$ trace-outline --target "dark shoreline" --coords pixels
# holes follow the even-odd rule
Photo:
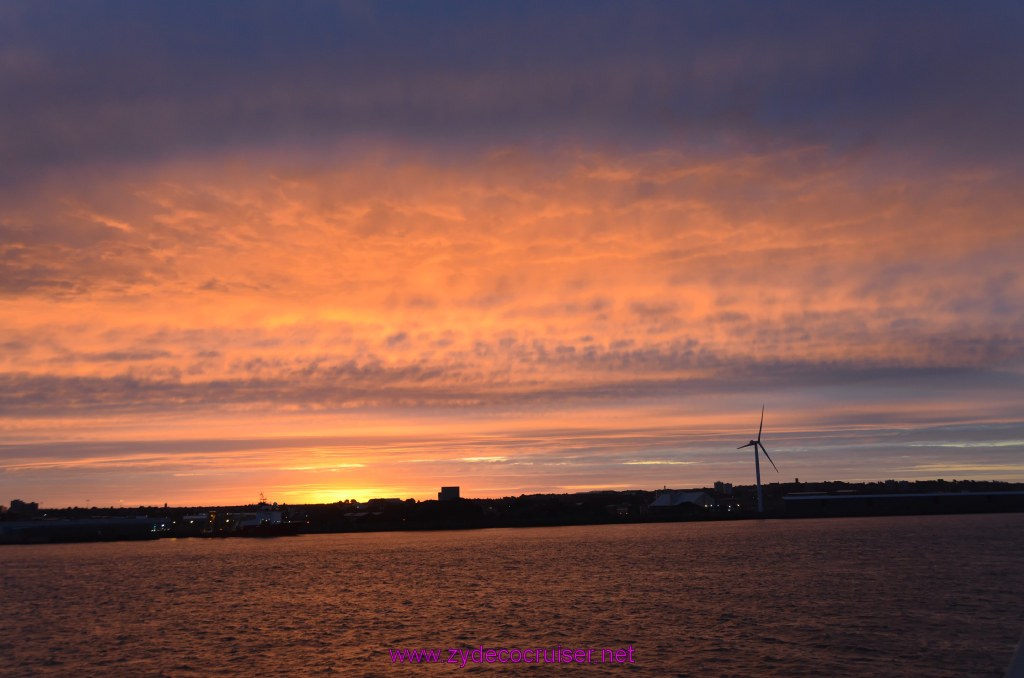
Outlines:
[[[380,499],[277,507],[284,522],[243,531],[232,528],[230,515],[254,507],[99,508],[34,509],[34,516],[8,512],[0,523],[0,544],[60,543],[185,538],[271,537],[302,534],[448,530],[713,521],[1022,512],[1024,508],[1024,484],[993,481],[933,481],[870,483],[777,483],[763,486],[766,511],[757,513],[755,486],[692,490],[686,493],[672,490],[525,495],[495,499],[408,500]],[[688,501],[668,506],[654,500],[670,494],[687,495]],[[12,502],[20,508],[34,505]]]

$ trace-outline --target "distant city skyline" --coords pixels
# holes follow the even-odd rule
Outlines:
[[[786,4],[601,3],[390,3],[177,5],[0,1],[0,462],[0,504],[18,498],[50,506],[250,504],[262,490],[271,501],[298,503],[391,497],[434,498],[441,486],[459,486],[463,497],[754,483],[753,461],[744,449],[765,403],[765,441],[780,472],[763,481],[970,479],[1024,481],[1024,227],[1023,48],[1024,9],[1011,3]]]

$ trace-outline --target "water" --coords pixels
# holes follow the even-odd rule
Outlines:
[[[265,540],[184,540],[1,547],[0,552],[0,676],[398,676],[450,674],[565,676],[1001,676],[1024,626],[1024,514],[982,515],[573,527],[446,532],[313,535]],[[634,648],[634,664],[485,664],[414,666],[392,664],[387,648],[478,648]]]

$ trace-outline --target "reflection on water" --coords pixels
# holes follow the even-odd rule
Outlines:
[[[339,676],[465,673],[554,675],[809,676],[1001,676],[1024,625],[1024,514],[603,526],[446,532],[314,535],[268,540],[176,540],[0,547],[0,588],[5,631],[0,637],[0,676]],[[635,665],[541,665],[481,664],[409,667],[391,664],[387,648],[478,648],[635,648]]]

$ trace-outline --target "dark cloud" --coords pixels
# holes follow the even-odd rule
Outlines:
[[[393,347],[401,345],[407,342],[408,338],[408,334],[405,332],[400,332],[395,334],[391,335],[386,338],[386,343],[389,347]]]
[[[89,362],[143,362],[173,357],[173,353],[166,351],[108,351],[99,353],[68,353],[53,359],[53,362],[76,362],[80,361]]]
[[[1024,52],[1019,37],[1024,29],[1024,10],[1016,3],[767,3],[568,2],[316,3],[220,2],[138,3],[104,2],[0,4],[0,152],[7,179],[56,165],[270,144],[315,145],[325,139],[381,135],[401,139],[493,146],[516,140],[571,138],[611,143],[649,143],[669,136],[695,143],[818,143],[843,151],[875,144],[947,151],[980,159],[1018,161],[1022,143],[1013,131],[1024,114]]]
[[[460,351],[404,364],[388,364],[371,355],[359,360],[254,357],[235,360],[228,375],[182,381],[180,369],[144,364],[131,372],[114,376],[73,376],[0,373],[0,415],[27,417],[93,412],[122,413],[211,411],[238,406],[270,411],[290,407],[318,409],[364,408],[482,408],[499,411],[508,407],[610,402],[787,389],[864,387],[880,391],[911,390],[919,398],[938,387],[1011,394],[1019,389],[1019,381],[1012,373],[999,371],[1024,359],[1024,348],[1018,338],[942,339],[936,337],[919,344],[915,361],[897,357],[819,360],[792,358],[743,358],[702,348],[696,340],[679,340],[660,346],[635,348],[623,343],[610,348],[562,343],[477,342],[472,352]],[[147,361],[172,356],[163,351],[115,351],[74,356],[85,362]],[[587,374],[585,380],[510,378],[507,364],[528,375]],[[199,366],[189,374],[203,374]]]

